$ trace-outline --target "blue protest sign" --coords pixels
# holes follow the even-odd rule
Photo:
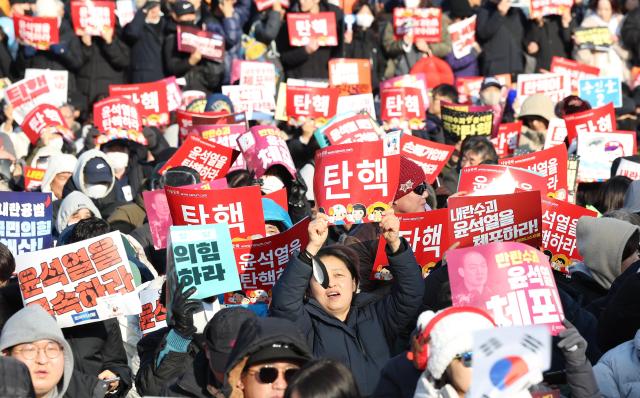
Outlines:
[[[23,192],[0,192],[0,242],[6,245],[15,256],[52,247],[52,219],[53,215],[51,193]]]
[[[622,102],[621,79],[618,77],[605,77],[601,78],[587,78],[579,80],[579,97],[589,102],[594,109],[605,105],[611,102],[617,108],[622,106]]]

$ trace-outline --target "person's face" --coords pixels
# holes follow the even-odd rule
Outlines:
[[[429,193],[425,190],[421,196],[412,191],[408,194],[395,201],[393,208],[396,213],[412,213],[425,211],[426,199]]]
[[[238,386],[243,392],[244,398],[282,398],[289,382],[284,375],[292,375],[294,371],[298,371],[299,367],[296,363],[280,361],[251,366],[243,373]],[[264,368],[271,368],[277,370],[277,378],[271,383],[264,382],[261,378],[261,373],[265,374],[269,372],[273,372],[273,370],[260,370]]]
[[[154,7],[148,10],[146,20],[148,23],[155,24],[159,22],[161,18],[162,14],[160,5],[158,3],[158,6],[154,6]]]
[[[320,0],[300,0],[299,3],[301,12],[309,12],[314,13],[312,12],[317,12],[319,5]]]
[[[484,105],[494,106],[500,104],[501,98],[501,91],[498,87],[490,86],[481,91],[480,96],[482,101]]]
[[[640,2],[637,0],[626,0],[625,4],[625,8],[627,11],[631,11],[638,7],[640,4]]]
[[[367,15],[372,16],[373,14],[368,6],[364,6],[358,11],[357,15],[363,16]]]
[[[62,199],[62,194],[63,188],[67,181],[72,176],[72,172],[64,172],[56,174],[54,178],[51,183],[51,189],[54,194],[58,199]]]
[[[622,273],[627,269],[634,263],[639,260],[640,260],[640,253],[637,249],[635,252],[631,254],[628,258],[624,259],[623,260],[621,264],[621,273]]]
[[[279,233],[280,233],[278,229],[275,225],[270,224],[266,224],[266,235],[267,237],[271,236],[276,235]]]
[[[350,308],[353,295],[356,289],[356,283],[344,262],[336,257],[332,256],[326,256],[321,258],[326,268],[329,278],[329,287],[325,289],[312,277],[310,283],[311,295],[322,307],[328,313],[343,321],[346,317]]]
[[[463,395],[469,391],[471,385],[472,377],[472,368],[465,366],[461,359],[454,359],[450,364],[446,371],[449,377],[450,383],[454,389]]]
[[[596,8],[597,15],[601,17],[600,18],[606,22],[607,22],[611,19],[613,12],[610,1],[608,0],[599,0],[597,4],[597,10]]]
[[[50,340],[40,340],[30,343],[20,344],[12,348],[10,355],[24,363],[29,369],[36,396],[44,396],[54,389],[61,379],[64,371],[64,354],[63,349],[57,342]]]
[[[480,164],[485,160],[483,155],[474,151],[468,150],[463,153],[463,154],[461,162],[461,168],[472,166],[476,166]]]
[[[84,219],[88,219],[88,218],[92,217],[92,215],[91,211],[85,208],[82,208],[77,211],[69,217],[68,221],[68,225],[72,225]]]
[[[488,275],[487,263],[484,257],[478,253],[471,253],[464,256],[462,271],[459,275],[463,277],[465,286],[469,290],[481,291],[486,283]]]
[[[60,111],[67,126],[71,127],[75,121],[75,116],[73,110],[68,106],[64,106],[60,108]]]
[[[449,100],[445,97],[438,95],[432,95],[431,98],[432,99],[429,104],[429,112],[434,115],[440,118],[441,116],[441,102],[442,100],[447,101]]]
[[[181,23],[192,23],[196,21],[196,15],[194,14],[184,14],[186,15],[176,16],[176,22]]]

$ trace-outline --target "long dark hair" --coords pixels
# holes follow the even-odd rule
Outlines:
[[[285,398],[290,398],[296,391],[298,396],[306,398],[360,398],[361,396],[350,370],[343,364],[333,360],[325,359],[309,361],[300,369],[289,383],[285,393]]]
[[[320,261],[324,257],[332,256],[337,258],[343,262],[346,266],[352,277],[358,286],[360,278],[358,270],[357,264],[359,264],[358,255],[354,250],[346,246],[336,244],[334,245],[327,246],[319,250],[316,256]]]

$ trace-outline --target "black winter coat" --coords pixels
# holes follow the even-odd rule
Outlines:
[[[136,83],[153,82],[164,78],[162,51],[164,39],[163,33],[165,28],[166,22],[165,18],[161,18],[159,23],[154,25],[145,22],[146,15],[141,9],[136,12],[134,19],[124,27],[124,35],[125,41],[131,46],[130,73],[130,83]]]
[[[511,7],[505,16],[500,15],[494,2],[488,2],[478,10],[476,34],[478,43],[484,48],[481,57],[481,70],[483,77],[505,73],[516,74],[524,71],[524,55],[522,46],[525,32],[526,18],[523,12],[518,7]]]
[[[274,287],[271,308],[271,315],[289,319],[296,323],[307,337],[307,341],[315,357],[328,358],[342,362],[351,370],[361,392],[365,396],[371,395],[380,377],[380,372],[391,356],[391,348],[397,336],[409,323],[414,322],[420,309],[424,288],[420,269],[408,244],[403,238],[401,248],[398,253],[391,255],[387,245],[387,252],[394,283],[390,294],[382,298],[371,294],[361,293],[354,295],[349,313],[344,323],[327,313],[315,299],[303,301],[312,273],[312,268],[294,256]]]
[[[373,396],[377,398],[413,398],[417,384],[422,372],[415,368],[414,364],[407,359],[407,352],[405,351],[389,360],[382,370],[381,378],[374,392]]]
[[[631,63],[634,65],[640,65],[640,8],[637,8],[626,15],[621,28],[620,35],[625,48],[631,52]]]
[[[377,33],[377,27],[375,25],[366,30],[362,30],[359,26],[354,26],[353,31],[353,40],[350,44],[344,43],[344,58],[369,59],[371,63],[371,71],[372,85],[374,93],[378,93],[379,84],[383,79],[386,63],[381,44],[381,38]]]
[[[544,18],[544,25],[541,27],[535,23],[531,23],[525,38],[525,45],[535,41],[539,48],[538,52],[534,55],[536,59],[536,72],[542,69],[549,70],[553,56],[568,58],[571,53],[572,47],[572,40],[571,36],[574,24],[570,24],[568,28],[563,28],[560,16],[549,16]]]

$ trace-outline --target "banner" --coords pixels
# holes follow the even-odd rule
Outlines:
[[[578,146],[577,153],[580,158],[578,169],[578,182],[588,182],[607,181],[611,176],[611,165],[616,158],[627,156],[635,155],[637,149],[635,132],[594,133],[584,132],[578,133]]]
[[[441,35],[442,27],[442,10],[439,8],[417,8],[413,9],[397,7],[393,9],[393,18],[394,36],[401,37],[411,31],[413,34],[414,39],[422,39],[429,43],[437,43],[442,41]]]
[[[38,50],[48,50],[51,45],[59,43],[59,30],[57,18],[51,17],[37,17],[22,15],[14,13],[13,18],[14,30],[16,39],[22,41],[26,44],[36,48]]]
[[[557,200],[550,198],[542,198],[542,243],[541,248],[548,257],[551,263],[552,268],[568,274],[568,268],[573,262],[582,260],[576,246],[576,233],[577,223],[579,218],[585,216],[597,217],[597,212],[563,201]]]
[[[337,103],[339,95],[339,88],[333,88],[307,87],[297,86],[287,86],[286,91],[286,112],[290,121],[300,122],[308,118],[317,119],[321,120],[320,124],[324,124],[327,120],[335,115],[337,111]]]
[[[499,242],[471,248],[451,250],[447,255],[448,270],[451,286],[453,306],[471,306],[481,308],[487,311],[499,326],[546,325],[552,334],[556,335],[564,328],[561,323],[564,318],[562,305],[547,257],[539,251],[523,243],[508,242]]]
[[[561,200],[567,200],[568,196],[567,174],[568,164],[568,153],[565,145],[559,145],[548,149],[515,157],[499,160],[500,165],[511,166],[529,170],[547,178],[547,183],[548,195]]]
[[[140,331],[142,332],[143,336],[154,331],[161,329],[167,326],[167,310],[165,306],[160,303],[160,296],[163,282],[166,277],[162,276],[155,280],[150,282],[145,288],[139,291],[139,297],[141,304],[142,311],[139,316]]]
[[[169,114],[167,94],[167,85],[164,79],[156,82],[133,84],[125,84],[109,85],[109,95],[113,97],[121,96],[132,100],[134,104],[138,105],[138,109],[142,118],[142,124],[145,126],[165,126],[169,124]]]
[[[177,28],[177,41],[178,51],[193,53],[196,49],[200,51],[202,57],[216,62],[224,62],[225,44],[224,37],[216,33],[206,31],[195,28],[178,25]]]
[[[430,184],[434,182],[448,161],[455,149],[455,147],[427,140],[411,135],[403,134],[400,139],[401,145],[401,155],[420,165],[425,173],[425,181]]]
[[[225,176],[238,153],[232,149],[203,139],[192,135],[185,141],[158,172],[163,175],[165,171],[174,167],[185,166],[192,168],[200,175],[202,181],[211,181]]]
[[[382,131],[376,123],[368,114],[348,112],[338,115],[333,118],[323,127],[316,129],[314,136],[318,142],[321,148],[331,145],[347,144],[349,143],[379,141],[384,135],[384,131]]]
[[[278,165],[284,167],[294,179],[296,175],[296,169],[286,142],[288,138],[286,134],[274,126],[261,125],[252,127],[249,131],[242,135],[238,138],[238,142],[247,163],[247,168],[255,173],[255,178],[260,178],[272,167]]]
[[[320,12],[315,14],[307,13],[292,13],[290,12],[286,15],[289,40],[290,45],[294,47],[304,47],[309,43],[312,36],[320,46],[338,46],[338,40],[336,22],[336,14],[333,12]]]
[[[580,63],[576,61],[560,57],[554,56],[551,63],[550,72],[558,74],[566,74],[570,76],[571,88],[573,93],[577,93],[579,89],[579,80],[585,78],[598,77],[600,73],[600,69],[596,67]]]
[[[381,120],[397,124],[398,126],[403,125],[403,122],[408,122],[408,127],[410,130],[419,129],[424,126],[426,108],[421,98],[421,90],[417,88],[401,87],[394,87],[392,88],[381,88],[380,92],[381,102]]]
[[[41,74],[34,77],[24,79],[16,82],[7,87],[4,93],[5,101],[12,105],[13,111],[13,118],[18,124],[22,124],[26,116],[32,109],[41,104],[49,104],[55,106],[61,106],[67,101],[66,92],[64,98],[59,97],[60,92],[54,90],[54,83],[51,75]]]
[[[459,137],[462,142],[467,136],[476,135],[483,135],[487,136],[491,135],[493,127],[493,121],[494,115],[492,110],[480,111],[476,112],[472,111],[465,111],[457,110],[452,107],[446,106],[441,106],[441,113],[444,130]]]
[[[577,28],[573,33],[574,42],[578,47],[580,49],[586,49],[598,51],[608,51],[612,44],[612,36],[608,27],[603,26],[601,27],[593,27]]]
[[[330,86],[339,88],[341,95],[350,95],[372,93],[371,61],[367,59],[358,59],[334,58],[329,61],[329,82]]]
[[[25,191],[32,191],[40,187],[46,171],[45,169],[41,169],[25,166],[24,169],[24,181]]]
[[[567,114],[564,118],[567,130],[568,139],[570,143],[581,133],[596,132],[606,133],[616,130],[617,126],[616,124],[615,111],[613,104],[610,103],[602,107],[568,115]]]
[[[264,303],[269,305],[271,301],[271,290],[289,262],[290,257],[305,249],[308,243],[308,231],[309,219],[305,218],[290,229],[276,235],[260,239],[241,241],[233,244],[235,257],[241,284],[241,290],[225,294],[224,299],[224,304],[253,304]]]
[[[195,190],[182,187],[171,187],[165,186],[167,200],[174,225],[192,225],[226,223],[232,238],[252,238],[256,236],[265,237],[265,225],[261,197],[260,187],[254,186],[215,190]]]
[[[475,33],[476,31],[476,15],[474,15],[469,18],[464,19],[458,22],[449,25],[448,29],[451,39],[452,48],[455,59],[460,59],[470,54],[476,41]]]
[[[54,128],[57,132],[61,133],[67,140],[72,141],[75,137],[66,124],[63,116],[57,107],[47,104],[40,104],[34,108],[26,115],[22,124],[21,123],[21,128],[27,136],[32,144],[35,146],[39,139],[41,134],[45,128],[50,127]]]
[[[571,85],[570,76],[566,74],[542,73],[536,74],[519,74],[517,81],[517,96],[520,106],[524,102],[527,97],[536,94],[543,94],[552,100],[554,104],[559,102],[571,94]]]
[[[116,20],[115,11],[116,3],[112,1],[93,0],[91,1],[77,1],[75,0],[71,2],[71,16],[75,34],[79,36],[83,35],[100,36],[109,29],[114,29]]]
[[[148,191],[142,192],[144,202],[147,213],[148,221],[154,246],[156,250],[167,248],[167,239],[170,226],[173,224],[170,211],[165,192],[162,188],[158,190]]]
[[[364,142],[331,146],[317,151],[315,155],[314,192],[318,211],[328,214],[331,225],[357,224],[368,222],[380,222],[384,210],[388,210],[398,188],[400,160],[400,140],[397,134],[388,134],[383,140],[372,142]]]
[[[621,81],[620,77],[606,77],[602,78],[584,78],[579,80],[579,97],[584,100],[590,103],[592,107],[601,107],[611,102],[615,108],[622,107],[622,94]]]
[[[458,192],[468,192],[474,196],[508,194],[514,193],[518,190],[531,191],[540,191],[542,196],[546,196],[547,190],[547,179],[539,174],[529,170],[501,165],[480,165],[466,167],[461,170],[458,185]]]
[[[109,97],[101,101],[95,103],[93,109],[95,127],[103,134],[122,133],[132,135],[138,135],[142,130],[142,121],[138,106],[130,99],[123,97]]]
[[[273,114],[276,106],[274,93],[267,90],[263,87],[257,86],[227,85],[229,86],[222,86],[222,93],[230,98],[234,107],[234,111],[239,112],[246,112],[251,120],[253,112],[261,112],[269,114]]]
[[[257,10],[261,12],[269,8],[273,7],[275,0],[254,0]],[[288,0],[277,0],[280,4],[281,6],[285,8],[289,8],[290,5]]]
[[[544,149],[548,149],[557,145],[564,145],[564,142],[568,135],[565,119],[561,119],[553,118],[549,123],[545,140]]]
[[[171,259],[175,268],[178,283],[184,283],[184,291],[192,287],[196,287],[196,291],[190,299],[203,299],[240,289],[240,281],[234,256],[233,247],[228,224],[224,223],[205,225],[171,226],[170,233]]]
[[[517,122],[500,124],[498,130],[497,136],[490,139],[490,140],[494,146],[497,154],[501,159],[512,155],[517,147],[521,130],[522,130],[522,121]]]
[[[573,5],[573,0],[530,0],[530,10],[531,18],[541,18],[545,16],[552,15],[563,15],[565,12],[570,11]]]
[[[398,214],[397,216],[400,222],[400,235],[406,239],[412,249],[418,264],[421,268],[423,277],[426,277],[430,271],[442,257],[450,244],[448,240],[448,213],[447,209],[441,209],[420,213],[414,213]],[[379,243],[371,274],[369,279],[376,280],[390,280],[393,278],[391,272],[388,268],[388,260],[385,249],[386,245],[386,240],[381,236]]]
[[[53,245],[52,232],[53,209],[50,193],[24,192],[0,192],[0,242],[9,248],[14,256],[49,248]]]
[[[16,272],[24,305],[38,304],[56,318],[58,324],[61,328],[100,321],[123,315],[138,315],[141,311],[141,305],[135,289],[131,268],[120,232],[115,231],[110,233],[71,244],[20,255],[16,257]]]
[[[448,206],[450,218],[449,231],[450,242],[460,242],[460,247],[485,245],[492,242],[513,241],[525,243],[538,248],[541,243],[541,215],[540,192],[534,191],[488,196],[475,196],[452,197],[448,199]]]
[[[625,159],[620,159],[620,161],[615,175],[620,175],[625,176],[635,181],[640,179],[640,163]]]

